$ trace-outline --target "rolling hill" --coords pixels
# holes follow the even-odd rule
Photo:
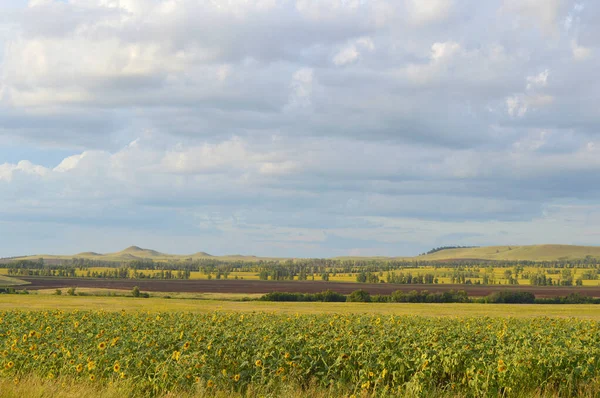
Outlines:
[[[82,252],[72,255],[56,255],[40,254],[0,259],[0,263],[21,260],[37,260],[41,258],[50,263],[68,259],[81,258],[102,261],[109,261],[116,262],[121,261],[150,260],[159,262],[168,261],[174,261],[190,259],[200,259],[213,258],[223,260],[244,261],[273,260],[277,258],[269,258],[253,256],[239,255],[239,254],[220,256],[214,256],[206,252],[202,251],[187,255],[188,254],[181,255],[162,253],[158,251],[137,246],[130,246],[123,250],[116,252],[103,254],[91,251]]]
[[[582,246],[550,244],[552,245],[505,246],[493,246],[469,248],[445,249],[431,254],[415,257],[421,260],[439,260],[462,259],[510,260],[548,261],[582,259],[588,256],[600,259],[600,247],[594,246]]]
[[[350,256],[333,258],[341,260],[399,260],[406,261],[415,260],[440,261],[458,259],[506,260],[548,261],[582,259],[590,256],[600,260],[600,246],[582,246],[550,244],[548,245],[508,246],[492,246],[467,248],[445,249],[430,254],[413,257],[360,257]],[[282,258],[261,257],[237,254],[222,256],[214,256],[202,251],[187,255],[178,255],[162,253],[157,251],[136,246],[131,246],[121,251],[104,254],[93,252],[84,252],[74,255],[38,255],[26,256],[8,259],[1,259],[0,262],[6,262],[21,259],[35,260],[41,258],[51,262],[53,261],[76,258],[85,258],[106,261],[129,261],[147,259],[155,261],[173,261],[191,259],[213,258],[219,260],[242,261],[277,260]]]

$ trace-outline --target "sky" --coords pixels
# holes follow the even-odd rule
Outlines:
[[[119,0],[1,0],[0,5],[0,257],[33,254],[70,254],[84,251],[115,252],[133,244],[169,253],[253,254],[263,256],[304,257],[415,255],[443,245],[600,244],[600,24],[600,1],[535,0]]]

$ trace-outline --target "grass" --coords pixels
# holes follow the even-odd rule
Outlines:
[[[17,286],[26,285],[29,283],[18,279],[0,274],[0,287],[10,287]]]
[[[0,398],[44,398],[48,397],[57,398],[120,398],[124,397],[137,398],[146,398],[147,394],[139,391],[135,383],[128,381],[122,381],[109,385],[98,383],[76,381],[67,377],[51,380],[32,375],[17,381],[0,377]],[[336,391],[313,387],[306,389],[290,384],[281,384],[270,390],[264,387],[252,386],[243,394],[234,391],[210,389],[199,385],[194,391],[173,391],[157,396],[161,398],[203,398],[207,397],[222,398],[241,398],[278,397],[301,398],[305,397],[322,398],[330,398],[349,395]]]
[[[146,398],[145,394],[140,392],[134,383],[127,381],[118,382],[110,385],[76,381],[66,378],[50,380],[31,375],[18,381],[0,377],[0,398],[70,398],[74,397],[83,398],[120,398],[124,397],[135,398]],[[290,383],[264,388],[252,386],[244,393],[199,387],[194,391],[171,391],[156,397],[161,398],[204,398],[208,397],[217,398],[277,398],[281,397],[294,398],[332,398],[352,396],[348,392],[311,386],[303,388]],[[392,393],[386,396],[393,397],[416,397],[427,396],[433,398],[456,398],[465,396],[464,392],[440,391],[430,391],[425,395],[420,393],[396,395]],[[527,392],[513,392],[509,395],[515,397],[542,398],[555,398],[560,396],[555,391],[535,389]],[[578,392],[577,397],[598,397],[600,393],[600,383],[596,381],[583,386]],[[365,394],[358,394],[356,398],[369,398],[383,395]]]
[[[260,298],[263,294],[259,293],[214,293],[206,292],[202,293],[188,292],[151,292],[153,298],[166,298],[190,300],[210,300],[233,301],[244,301]],[[76,294],[82,294],[85,296],[92,296],[131,297],[131,291],[120,289],[94,288],[76,288]],[[31,291],[30,294],[48,296],[56,296],[56,289],[39,289],[41,290]],[[63,295],[66,294],[66,288],[61,289]]]
[[[67,311],[95,309],[109,311],[149,311],[153,312],[170,311],[177,311],[201,313],[213,311],[242,312],[264,312],[297,314],[342,313],[396,315],[416,315],[438,317],[475,316],[509,317],[570,317],[600,320],[600,307],[596,305],[528,305],[457,303],[448,304],[378,303],[333,303],[311,302],[262,302],[258,301],[204,300],[152,298],[73,296],[60,296],[44,295],[43,300],[37,293],[28,295],[0,295],[0,310],[20,309],[33,311],[58,309]]]

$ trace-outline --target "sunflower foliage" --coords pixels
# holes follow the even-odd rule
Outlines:
[[[282,385],[317,386],[360,396],[395,394],[427,395],[431,391],[455,393],[468,396],[517,396],[529,391],[551,390],[560,396],[574,396],[582,387],[600,377],[600,335],[598,322],[589,320],[539,318],[528,319],[474,318],[435,318],[411,316],[352,315],[348,314],[292,315],[265,313],[210,312],[205,314],[140,312],[64,311],[15,311],[0,312],[0,377],[18,380],[33,376],[48,379],[67,378],[88,383],[108,385],[123,380],[134,384],[143,395],[156,396],[172,391],[215,390],[242,393],[257,386],[278,388]]]

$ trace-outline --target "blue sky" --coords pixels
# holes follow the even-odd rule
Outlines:
[[[556,243],[597,245],[600,241],[600,83],[599,79],[600,3],[560,0],[430,1],[287,0],[233,1],[185,0],[7,0],[0,7],[0,256],[47,253],[108,252],[135,245],[173,253],[253,254],[266,256],[415,255],[435,246]]]

